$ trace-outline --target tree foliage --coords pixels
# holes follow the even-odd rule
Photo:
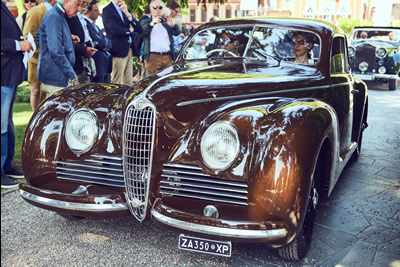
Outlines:
[[[134,15],[135,14],[139,16],[143,15],[144,7],[152,1],[150,0],[125,0],[128,7],[131,11]],[[197,5],[202,5],[205,9],[207,6],[207,4],[223,4],[227,1],[225,0],[197,0]],[[183,8],[187,8],[189,5],[190,0],[177,0],[177,1],[181,6]],[[166,4],[169,0],[164,0],[162,1]]]
[[[339,27],[341,27],[346,34],[351,34],[352,31],[354,27],[363,26],[372,26],[373,24],[373,22],[362,23],[361,24],[360,19],[359,19],[339,18],[338,23]]]

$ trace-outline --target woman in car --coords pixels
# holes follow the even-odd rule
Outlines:
[[[293,43],[293,51],[295,55],[294,63],[307,64],[313,64],[312,53],[313,43],[311,40],[311,38],[307,38],[307,34],[299,32],[294,34]]]

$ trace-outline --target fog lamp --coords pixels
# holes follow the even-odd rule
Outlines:
[[[366,62],[361,62],[359,65],[359,69],[363,72],[365,72],[368,68],[368,63]]]
[[[379,67],[378,71],[381,75],[382,74],[386,73],[386,68],[384,66],[380,66],[382,67]]]

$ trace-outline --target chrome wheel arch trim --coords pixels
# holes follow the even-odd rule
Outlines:
[[[123,211],[128,210],[126,203],[99,204],[80,203],[70,202],[52,199],[32,194],[21,189],[19,189],[20,196],[26,200],[34,202],[43,205],[56,208],[67,210],[81,211],[94,212],[102,212]]]
[[[153,209],[152,208],[151,214],[154,219],[164,224],[180,229],[198,233],[202,234],[213,235],[230,238],[253,239],[273,239],[286,237],[288,231],[283,228],[279,229],[267,230],[258,230],[236,229],[232,229],[220,227],[213,226],[209,226],[191,223],[168,217],[164,215]]]

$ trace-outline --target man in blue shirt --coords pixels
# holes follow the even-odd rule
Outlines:
[[[55,6],[45,14],[39,29],[39,46],[40,48],[38,66],[38,80],[42,82],[42,91],[46,93],[48,97],[57,91],[62,89],[70,83],[76,83],[78,79],[73,67],[75,60],[74,46],[69,27],[66,18],[71,18],[77,15],[80,5],[81,0],[59,0]]]
[[[28,52],[33,49],[32,45],[28,40],[23,40],[23,36],[21,31],[13,16],[7,7],[5,2],[1,1],[1,188],[13,188],[19,185],[8,177],[17,178],[24,178],[23,173],[19,172],[12,166],[12,162],[15,151],[15,139],[14,126],[12,118],[13,112],[13,106],[15,99],[18,85],[23,82],[26,74],[26,69],[23,63],[23,52]]]

